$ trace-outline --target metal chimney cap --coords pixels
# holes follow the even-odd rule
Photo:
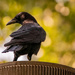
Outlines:
[[[11,62],[0,64],[0,75],[75,75],[75,68],[69,67],[64,65],[52,63],[44,62],[30,61],[14,61],[16,62]]]

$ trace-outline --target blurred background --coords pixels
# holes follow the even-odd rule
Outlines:
[[[34,16],[40,25],[41,26],[43,27],[47,34],[45,42],[43,42],[37,56],[33,55],[32,60],[33,61],[39,61],[55,63],[61,64],[73,67],[74,69],[75,67],[75,0],[0,0],[0,63],[2,63],[9,62],[13,60],[13,52],[11,52],[3,54],[1,52],[5,49],[4,44],[5,43],[9,41],[10,41],[11,38],[9,36],[12,32],[19,28],[21,26],[18,24],[14,24],[7,26],[6,25],[7,22],[11,20],[14,16],[20,12],[24,11],[27,12],[28,12]],[[27,60],[26,56],[22,56],[17,60],[19,61],[23,61]]]

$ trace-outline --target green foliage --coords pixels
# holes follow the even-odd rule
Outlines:
[[[11,32],[18,28],[21,25],[17,24],[18,25],[13,25],[6,27],[6,23],[10,20],[18,13],[23,11],[28,12],[34,16],[37,20],[40,25],[44,28],[47,34],[47,36],[45,42],[43,42],[40,50],[38,54],[38,57],[37,57],[39,61],[51,62],[64,64],[67,65],[74,67],[75,67],[75,58],[74,60],[75,54],[75,18],[74,20],[75,16],[75,3],[70,0],[66,2],[65,0],[64,0],[65,2],[60,2],[62,3],[57,2],[54,0],[0,0],[0,43],[1,45],[3,41],[4,42],[7,37],[11,34]]]

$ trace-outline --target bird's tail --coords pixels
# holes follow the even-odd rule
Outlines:
[[[11,47],[12,46],[8,46],[2,53],[4,53],[8,52],[8,51]]]
[[[9,51],[7,49],[2,52],[3,53],[5,53]]]
[[[17,46],[10,46],[6,48],[8,49],[6,49],[1,53],[5,53],[11,51],[18,51],[22,49],[24,47],[20,45],[15,45]]]

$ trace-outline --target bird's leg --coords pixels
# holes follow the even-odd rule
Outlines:
[[[17,61],[18,57],[19,57],[16,53],[15,51],[14,53],[14,57],[13,61]]]
[[[28,54],[27,57],[30,62],[31,60],[32,54]]]
[[[17,61],[18,57],[16,56],[15,56],[13,61]]]

